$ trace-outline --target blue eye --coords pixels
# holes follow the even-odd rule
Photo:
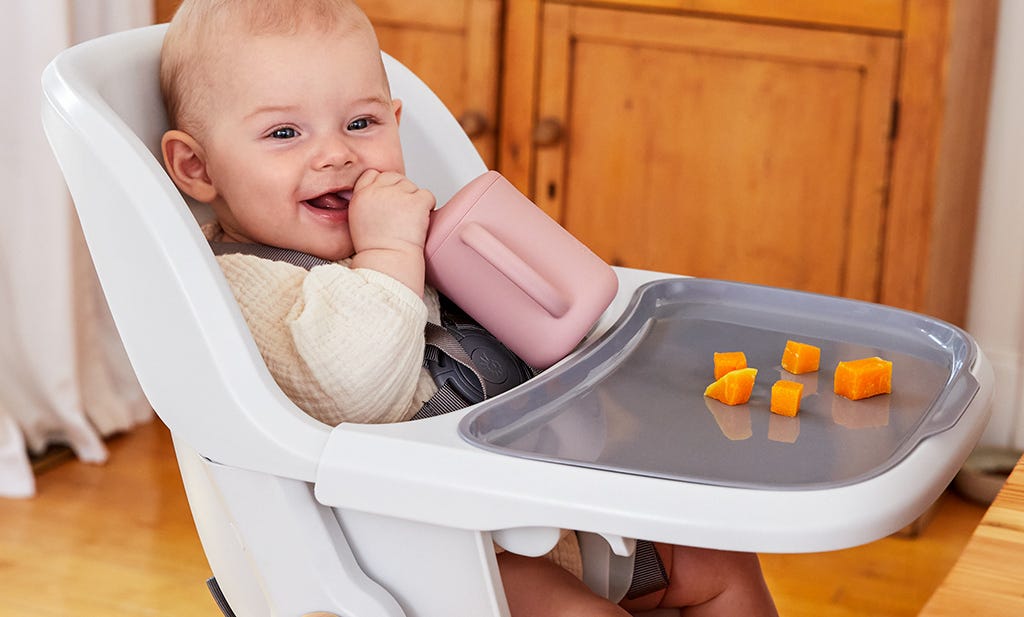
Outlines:
[[[353,131],[357,131],[364,130],[371,125],[371,120],[368,118],[360,118],[355,120],[348,124],[347,130]]]
[[[292,139],[298,135],[297,131],[291,127],[282,127],[273,130],[269,135],[272,139]]]

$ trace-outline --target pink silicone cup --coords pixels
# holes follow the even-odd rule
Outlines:
[[[610,303],[617,290],[617,277],[609,266],[517,190],[497,172],[489,171],[469,183],[432,216],[425,249],[428,282],[452,300],[534,368],[546,368],[563,357],[579,343]]]

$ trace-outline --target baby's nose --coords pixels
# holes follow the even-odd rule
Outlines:
[[[326,169],[343,167],[353,165],[357,159],[356,151],[353,149],[345,138],[341,136],[332,136],[324,139],[317,150],[314,160],[313,168],[320,169]]]

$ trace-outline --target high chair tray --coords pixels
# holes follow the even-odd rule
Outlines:
[[[952,327],[919,316],[866,304],[782,291],[690,279],[654,272],[617,267],[619,293],[581,348],[524,387],[479,405],[414,422],[373,425],[342,423],[333,429],[319,461],[315,493],[321,504],[459,529],[522,531],[573,529],[622,538],[636,538],[731,550],[790,553],[836,550],[872,541],[903,528],[928,508],[952,479],[980,437],[990,414],[994,377],[991,365],[972,339]],[[624,451],[631,441],[644,463],[654,450],[667,447],[689,461],[713,451],[712,445],[670,438],[646,427],[642,444],[639,429],[624,423],[643,420],[637,391],[664,381],[679,382],[677,391],[662,383],[653,387],[689,399],[686,409],[674,402],[659,413],[703,415],[707,439],[739,455],[758,439],[764,451],[776,447],[784,452],[764,464],[784,465],[777,477],[793,486],[797,460],[785,447],[809,453],[809,466],[844,471],[850,455],[838,450],[841,445],[867,442],[872,435],[888,444],[891,453],[910,449],[886,470],[863,474],[845,472],[846,481],[804,477],[798,488],[786,488],[763,476],[757,489],[743,483],[750,479],[681,480],[648,473],[611,471],[587,461],[552,462],[533,454],[505,454],[504,446],[482,445],[478,438],[460,436],[459,426],[487,427],[473,420],[486,409],[525,404],[526,391],[550,389],[552,399],[585,398],[587,378],[578,362],[617,380],[631,374],[634,401],[602,395],[619,407],[604,421],[570,428],[593,431],[596,436],[582,439],[592,450]],[[841,425],[831,429],[845,440],[809,426],[836,422],[825,404],[804,406],[795,443],[783,442],[778,427],[772,432],[769,412],[757,403],[764,391],[748,406],[751,436],[744,440],[728,440],[701,396],[711,378],[709,353],[722,350],[717,339],[701,342],[709,348],[672,352],[689,359],[656,366],[663,357],[653,339],[665,325],[642,317],[639,302],[653,299],[655,309],[668,312],[687,310],[694,320],[738,326],[749,336],[720,341],[724,345],[739,342],[767,387],[781,351],[772,342],[794,335],[833,346],[823,362],[817,395],[820,401],[830,394],[831,362],[842,349],[893,352],[895,385],[886,425],[856,429]],[[901,399],[919,402],[919,425],[931,434],[911,449],[889,433],[902,426],[905,435],[913,435],[913,421],[902,419]],[[913,366],[930,373],[945,365],[948,377],[926,377],[945,402],[921,403],[907,372]],[[952,399],[970,391],[970,380],[958,381],[964,369],[981,387],[958,418]],[[536,414],[537,437],[544,423],[563,431],[554,407]],[[624,366],[646,355],[651,375]],[[633,318],[648,324],[627,338],[624,324]],[[519,413],[525,426],[536,416],[523,409]],[[574,455],[583,460],[594,453],[581,447]],[[820,303],[843,311],[812,310]],[[493,430],[514,434],[496,422]],[[682,389],[686,379],[697,392]],[[619,335],[635,346],[622,346]]]
[[[555,367],[523,387],[477,407],[459,424],[462,435],[474,445],[502,454],[634,474],[722,486],[780,490],[822,489],[856,483],[890,470],[923,441],[954,426],[980,388],[970,370],[976,358],[976,345],[966,333],[945,322],[889,307],[816,294],[705,279],[665,279],[641,286],[616,324],[575,359]],[[892,393],[855,401],[833,394],[833,380],[836,363],[876,355],[893,362]],[[750,402],[732,407],[702,395],[713,379],[714,352],[744,351],[749,365],[759,370]],[[821,348],[820,370],[793,376],[779,366],[783,350],[790,339]],[[804,384],[799,414],[789,418],[769,412],[771,385],[781,378]]]

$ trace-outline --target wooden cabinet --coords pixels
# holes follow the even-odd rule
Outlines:
[[[677,15],[546,3],[541,15],[539,95],[535,104],[538,121],[558,128],[558,138],[533,142],[535,172],[530,187],[536,202],[609,262],[628,266],[773,285],[874,300],[881,272],[880,259],[898,47],[896,37],[798,28]]]
[[[773,3],[750,0],[640,0],[612,2],[523,0],[507,4],[499,169],[562,224],[610,262],[635,267],[787,287],[886,303],[939,316],[960,324],[964,319],[997,2],[981,0],[862,0],[838,3],[801,0]]]
[[[360,0],[377,29],[382,47],[422,77],[461,120],[486,161],[608,261],[628,266],[787,287],[881,302],[964,323],[998,0],[784,0],[436,0],[429,2]]]
[[[154,0],[154,19],[155,23],[162,23],[170,21],[174,14],[180,4],[181,0]]]
[[[494,167],[496,149],[501,13],[501,0],[432,0],[428,2],[410,2],[402,0],[360,0],[360,4],[374,24],[382,49],[413,70],[445,103],[460,122],[489,166]]]

